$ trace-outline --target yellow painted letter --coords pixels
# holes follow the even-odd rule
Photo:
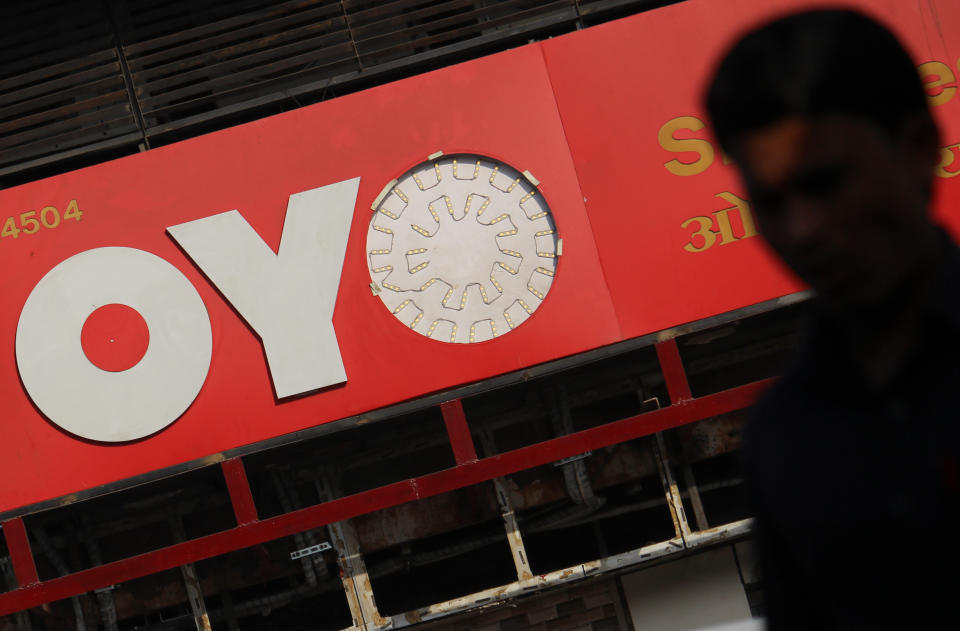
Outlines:
[[[698,153],[699,157],[693,162],[685,163],[675,158],[665,163],[664,167],[671,173],[680,176],[691,176],[701,173],[711,165],[714,159],[714,148],[709,141],[697,138],[683,139],[676,138],[674,134],[679,130],[698,131],[704,128],[704,123],[696,117],[688,116],[681,116],[670,120],[661,127],[658,133],[658,142],[662,148],[673,153],[690,152]]]

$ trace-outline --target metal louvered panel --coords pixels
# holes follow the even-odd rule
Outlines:
[[[13,183],[95,162],[109,151],[126,153],[256,118],[476,56],[679,0],[170,0],[35,0],[0,4],[0,23],[5,29],[0,44],[0,176]]]
[[[0,7],[0,21],[4,26],[4,36],[0,41],[0,125],[0,166],[23,162],[78,147],[113,141],[119,143],[136,141],[137,128],[124,82],[109,20],[102,1],[83,1],[68,3],[8,3]]]
[[[638,2],[634,0],[577,0],[578,9],[583,26],[589,26],[613,19],[665,5],[684,1],[682,0],[648,0],[644,2]]]
[[[357,69],[356,59],[339,2],[315,0],[294,0],[287,2],[250,2],[224,3],[199,16],[190,12],[196,2],[181,2],[164,5],[163,13],[150,2],[128,2],[124,7],[126,13],[121,20],[125,53],[148,133],[149,129],[205,112],[210,112],[268,94],[281,94],[284,89],[318,78]]]
[[[487,43],[507,35],[514,35],[533,19],[573,23],[577,17],[575,0],[421,0],[365,1],[295,0],[279,3],[254,2],[226,3],[205,9],[200,15],[189,11],[197,2],[176,2],[157,7],[141,0],[130,0],[122,5],[121,30],[124,51],[148,136],[162,134],[272,101],[289,100],[291,94],[310,94],[330,85],[363,80],[382,72],[384,63],[401,61],[419,53],[436,51],[483,38]]]
[[[449,0],[445,1],[397,0],[390,2],[378,2],[370,0],[343,0],[361,62],[365,67],[425,50],[438,48],[496,32],[507,26],[517,27],[536,18],[552,18],[556,22],[566,21],[573,22],[578,18],[575,0],[538,0]]]

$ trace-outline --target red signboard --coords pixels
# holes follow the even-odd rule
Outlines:
[[[0,288],[5,306],[0,312],[0,513],[235,448],[791,293],[801,287],[771,259],[752,231],[748,200],[704,128],[699,95],[713,59],[736,32],[767,14],[752,2],[692,1],[376,88],[184,142],[0,192]],[[468,215],[495,235],[496,250],[508,256],[492,268],[487,293],[516,261],[538,260],[522,315],[476,333],[445,329],[402,302],[387,308],[393,265],[380,264],[375,232],[397,245],[400,227],[434,236]],[[947,2],[886,2],[854,3],[893,23],[927,68],[946,144],[960,139],[957,90],[960,11]],[[406,191],[432,201],[426,222],[404,219],[404,176],[424,164],[448,184],[473,180],[515,197],[520,211],[482,205],[428,192],[435,183],[418,181]],[[300,244],[306,257],[314,246],[330,259],[316,269],[299,264],[294,217],[302,211],[327,218],[348,199],[342,240],[332,225],[316,227],[317,243]],[[323,352],[310,351],[315,332],[330,326],[330,316],[297,322],[298,314],[315,307],[283,298],[299,289],[331,304],[334,345],[317,333]],[[954,145],[945,147],[939,188],[941,216],[957,225],[955,180]],[[538,229],[529,254],[510,249],[521,220],[546,221],[530,204],[548,206],[554,229]],[[442,247],[450,277],[472,262],[471,236]],[[444,307],[466,314],[487,279],[462,293],[440,292]],[[406,271],[430,280],[440,262],[417,259],[422,248],[404,246]],[[115,414],[113,434],[88,433],[69,419],[94,417]],[[298,326],[306,326],[303,358],[295,348],[270,346]],[[287,387],[303,374],[283,368],[286,361],[330,374]],[[159,353],[155,372],[135,372]],[[451,161],[463,154],[485,157],[481,163]],[[152,413],[170,423],[136,425]],[[775,11],[808,3],[782,2]]]
[[[542,46],[608,284],[624,337],[632,337],[727,311],[802,289],[801,283],[775,260],[750,224],[745,189],[711,137],[700,100],[718,56],[739,32],[800,7],[824,5],[800,0],[790,1],[726,0],[722,2],[688,2],[628,18],[546,42]],[[887,23],[903,40],[919,63],[938,60],[949,73],[940,89],[954,94],[960,73],[960,6],[948,1],[903,2],[862,0],[840,4],[862,10]],[[960,98],[945,99],[935,108],[946,145],[960,141]],[[939,178],[941,216],[960,230],[959,199],[960,189],[948,179]],[[948,158],[952,175],[960,171],[960,154]],[[850,69],[850,90],[857,90],[857,69]]]

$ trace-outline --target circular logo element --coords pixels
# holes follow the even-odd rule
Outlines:
[[[511,167],[477,155],[457,154],[423,162],[386,187],[374,204],[375,211],[367,237],[368,264],[372,278],[386,307],[403,323],[426,337],[453,343],[473,343],[495,338],[520,325],[539,307],[549,291],[556,271],[556,231],[548,206],[528,178]]]
[[[124,442],[149,436],[171,424],[191,405],[202,387],[212,359],[212,329],[204,303],[190,281],[168,261],[145,251],[122,247],[102,247],[78,253],[56,265],[34,287],[23,306],[16,332],[16,359],[24,389],[50,422],[77,436],[101,442]],[[97,346],[121,343],[126,329],[132,329],[132,347],[114,364],[111,351],[98,355]]]

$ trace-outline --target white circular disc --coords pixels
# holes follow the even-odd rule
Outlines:
[[[377,200],[367,236],[367,259],[372,281],[380,288],[379,298],[395,317],[419,334],[448,343],[475,343],[498,337],[521,325],[542,304],[551,288],[557,266],[557,235],[551,212],[542,195],[527,177],[508,165],[479,155],[453,154],[419,164],[390,185]]]
[[[189,280],[168,261],[146,251],[122,247],[103,247],[82,252],[59,263],[42,278],[30,294],[21,312],[16,335],[16,356],[21,379],[31,399],[49,420],[72,434],[92,440],[108,442],[130,441],[150,435],[171,424],[190,406],[204,384],[212,356],[212,335],[210,321],[203,301]],[[81,330],[88,316],[99,307],[117,302],[135,309],[146,321],[149,331],[149,345],[142,359],[130,369],[114,373],[97,368],[86,356],[81,346]]]

